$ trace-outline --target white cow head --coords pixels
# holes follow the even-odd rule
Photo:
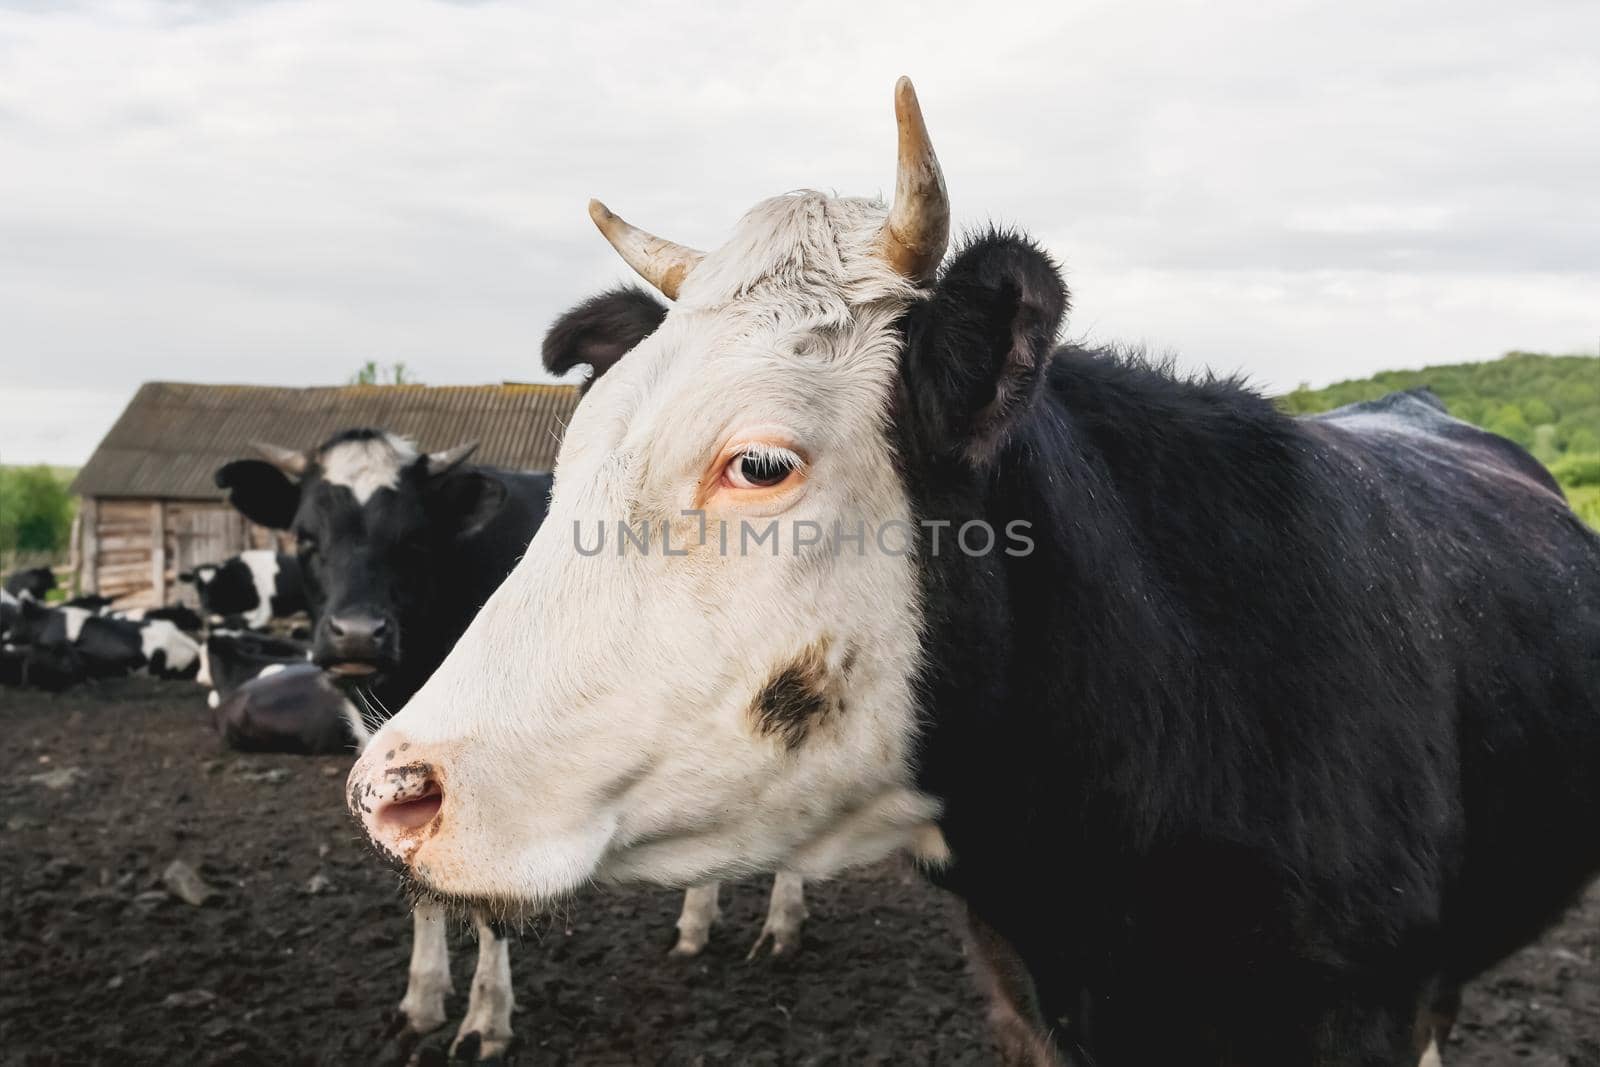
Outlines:
[[[757,204],[721,248],[703,254],[636,230],[595,202],[590,214],[631,266],[676,303],[664,322],[588,392],[563,439],[549,516],[523,559],[427,684],[374,738],[349,778],[350,804],[375,841],[429,891],[468,900],[545,901],[594,880],[647,880],[671,885],[780,867],[820,876],[906,846],[937,859],[939,802],[916,787],[917,685],[923,657],[925,534],[917,529],[899,424],[931,426],[962,456],[981,457],[1035,377],[1064,311],[1064,293],[1049,261],[1017,238],[992,238],[961,283],[993,296],[1001,318],[940,321],[937,273],[948,239],[948,208],[942,176],[909,81],[896,85],[900,161],[894,206],[802,191]],[[902,380],[909,336],[984,347],[986,373],[928,371],[935,388],[907,391]],[[1027,259],[1027,286],[1005,273],[1004,257]]]

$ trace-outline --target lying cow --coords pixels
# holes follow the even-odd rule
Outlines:
[[[6,577],[4,584],[4,591],[14,597],[21,599],[29,598],[44,602],[49,592],[57,588],[57,580],[51,568],[47,567],[18,569]]]
[[[359,750],[369,735],[360,712],[318,666],[303,661],[270,665],[227,694],[212,693],[220,698],[213,711],[213,722],[227,746],[238,751],[318,755]]]
[[[942,266],[950,209],[910,83],[896,87],[900,170],[892,207],[804,191],[757,204],[722,247],[706,255],[635,230],[597,204],[591,212],[628,261],[676,303],[663,324],[587,394],[564,434],[548,522],[432,679],[375,735],[349,776],[348,800],[374,842],[422,889],[458,901],[552,903],[595,881],[679,883],[784,867],[821,877],[904,848],[965,900],[1001,992],[1044,1054],[1100,1064],[1411,1064],[1443,1034],[1453,990],[1541,931],[1600,869],[1600,543],[1529,456],[1416,398],[1299,421],[1233,380],[1191,379],[1115,354],[1054,346],[1068,302],[1057,266],[1020,233],[979,233]],[[657,550],[591,552],[597,522],[651,525]]]
[[[202,612],[211,622],[235,627],[262,629],[274,618],[287,618],[309,608],[299,560],[296,556],[269,550],[246,550],[218,564],[204,564],[179,574],[178,580],[195,585]]]
[[[71,655],[87,678],[118,677],[137,672],[163,678],[194,678],[199,668],[199,645],[166,619],[137,622],[95,615],[81,608],[48,608],[28,598],[20,603],[20,617],[11,630],[12,642],[60,655]]]
[[[360,713],[317,666],[308,662],[309,650],[294,641],[248,631],[212,631],[201,649],[201,665],[196,681],[211,688],[207,698],[217,730],[229,747],[240,751],[303,754],[330,754],[359,749],[368,733]]]
[[[309,662],[310,649],[296,640],[245,630],[213,630],[201,645],[199,670],[195,682],[209,688],[208,706],[216,708],[224,696],[240,687],[268,668]]]
[[[102,611],[107,617],[138,623],[150,621],[167,621],[186,634],[196,636],[203,628],[204,622],[199,614],[189,607],[182,605],[168,605],[157,608],[145,608]]]
[[[0,642],[0,686],[35,688],[50,692],[62,691],[82,681],[84,674],[80,663],[69,648],[43,648],[30,645],[16,645],[9,642]]]

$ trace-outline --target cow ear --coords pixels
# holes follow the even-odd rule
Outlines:
[[[666,307],[650,295],[637,288],[623,287],[592,297],[562,315],[549,329],[543,342],[542,361],[549,373],[561,375],[580,365],[592,367],[591,384],[619,361],[624,355],[656,330],[667,313]]]
[[[465,539],[479,532],[498,515],[508,495],[507,488],[500,478],[479,468],[463,469],[430,479],[426,489],[429,513],[448,526],[448,533],[456,539]]]
[[[292,524],[300,502],[301,487],[273,464],[259,460],[239,460],[227,464],[216,471],[214,478],[217,487],[228,491],[229,502],[254,523],[271,529],[288,529]]]
[[[991,231],[970,242],[951,259],[928,298],[908,315],[906,352],[902,370],[902,406],[920,446],[938,453],[957,453],[978,464],[993,458],[1036,395],[1068,306],[1068,295],[1055,263],[1039,248],[1021,235]]]

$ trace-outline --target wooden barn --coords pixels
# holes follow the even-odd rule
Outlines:
[[[72,490],[82,501],[73,534],[71,564],[78,590],[110,596],[122,607],[154,606],[193,599],[188,585],[176,582],[176,574],[249,548],[290,547],[285,536],[253,525],[228,505],[212,480],[215,470],[231,460],[252,456],[254,440],[307,450],[347,427],[376,427],[411,437],[424,450],[442,449],[471,440],[482,442],[475,461],[515,470],[549,470],[553,465],[562,432],[580,396],[572,386],[509,383],[483,386],[361,386],[294,388],[153,382],[143,385],[73,481]]]

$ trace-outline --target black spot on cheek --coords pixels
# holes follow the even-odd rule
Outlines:
[[[825,644],[809,648],[792,664],[776,673],[759,691],[750,707],[756,731],[761,735],[778,739],[788,751],[796,749],[817,725],[842,708],[842,702],[833,693],[826,667]]]

